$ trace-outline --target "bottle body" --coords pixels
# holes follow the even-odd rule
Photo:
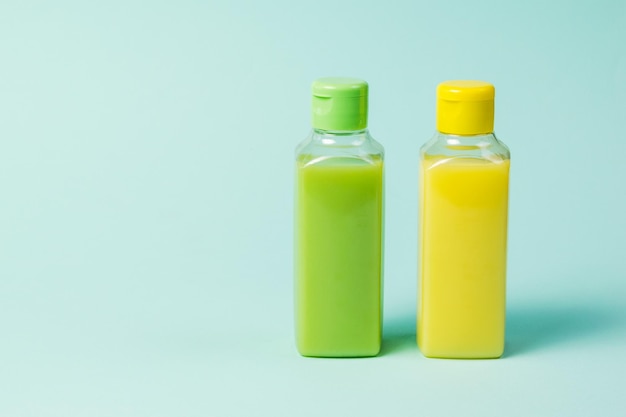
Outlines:
[[[496,358],[501,356],[504,348],[508,195],[510,154],[506,146],[491,133],[472,135],[457,135],[437,133],[434,138],[423,146],[420,153],[420,202],[418,344],[423,354],[428,357],[455,358]]]
[[[383,172],[383,149],[369,134],[367,129],[353,132],[334,132],[315,130],[296,150],[295,230],[295,316],[297,348],[303,356],[340,357],[375,356],[380,351],[382,318]]]

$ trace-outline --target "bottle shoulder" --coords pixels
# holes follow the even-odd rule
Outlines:
[[[459,158],[469,158],[486,159],[496,162],[510,159],[510,149],[492,133],[481,135],[474,135],[468,136],[454,135],[436,132],[434,136],[420,148],[420,156],[422,159],[434,157]]]
[[[295,153],[296,160],[300,162],[307,163],[320,160],[327,160],[331,158],[342,158],[359,159],[367,162],[374,163],[380,162],[384,157],[384,149],[382,145],[372,137],[367,129],[361,131],[335,133],[313,130],[306,139],[301,142],[296,148]]]

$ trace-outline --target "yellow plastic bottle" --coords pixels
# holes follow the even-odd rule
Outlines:
[[[421,351],[426,357],[449,358],[498,358],[503,354],[505,334],[505,296],[508,193],[510,152],[507,147],[494,136],[493,131],[495,89],[491,84],[480,81],[446,81],[437,87],[437,134],[421,148],[420,156],[419,273],[419,295],[417,341]]]

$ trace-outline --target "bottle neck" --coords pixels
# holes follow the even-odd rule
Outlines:
[[[446,133],[440,132],[438,131],[435,136],[439,141],[445,141],[449,145],[481,146],[481,144],[487,145],[491,143],[495,140],[495,136],[493,132],[471,135],[462,135]]]
[[[510,154],[508,149],[503,143],[498,140],[493,132],[483,134],[471,135],[458,135],[440,132],[436,132],[432,139],[425,144],[421,149],[422,158],[427,155],[441,157],[458,157],[487,159],[493,161],[498,161],[510,159]]]
[[[312,137],[312,141],[319,142],[323,145],[338,146],[356,146],[360,145],[366,141],[368,137],[368,133],[367,129],[351,131],[336,131],[316,129],[314,127]]]

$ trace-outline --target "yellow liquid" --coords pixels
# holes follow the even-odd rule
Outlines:
[[[435,158],[422,159],[420,170],[420,242],[418,332],[418,344],[424,356],[447,358],[498,358],[504,351],[506,255],[509,168],[509,160],[496,162],[472,158]]]

